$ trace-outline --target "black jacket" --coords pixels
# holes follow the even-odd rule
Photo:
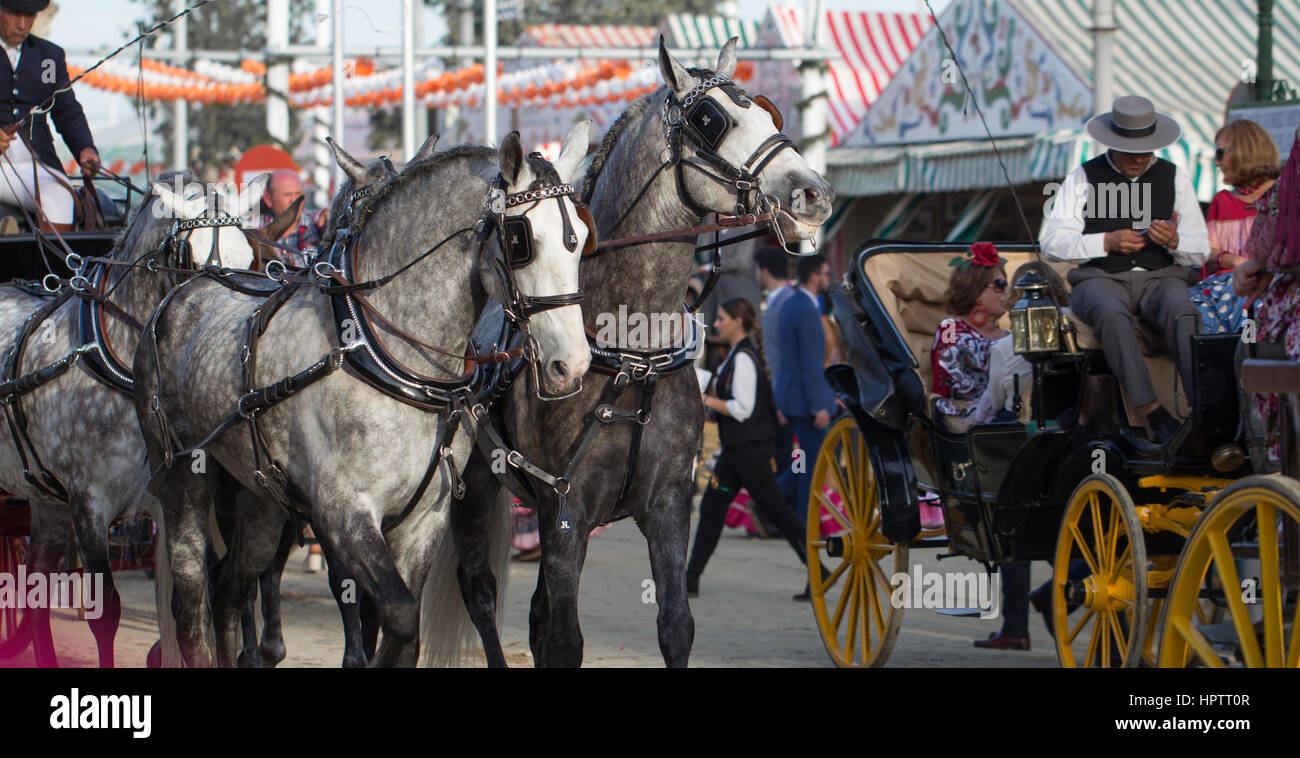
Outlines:
[[[746,337],[738,343],[729,360],[720,367],[714,387],[718,398],[729,401],[733,396],[731,385],[735,364],[735,357],[742,352],[748,354],[755,366],[757,377],[753,411],[745,421],[741,422],[728,415],[716,413],[720,440],[725,447],[754,442],[770,442],[776,438],[777,422],[771,387],[765,372],[763,359],[759,356],[751,339]]]
[[[0,50],[0,95],[8,99],[0,107],[0,125],[11,124],[23,118],[35,107],[43,103],[57,90],[68,86],[69,80],[64,50],[52,42],[30,34],[23,43],[17,73],[13,69],[7,54]],[[49,115],[76,160],[85,147],[93,147],[93,139],[82,108],[72,91],[68,90],[56,96]],[[23,125],[22,132],[32,144],[33,152],[40,161],[61,173],[62,168],[57,155],[46,114],[38,114]]]

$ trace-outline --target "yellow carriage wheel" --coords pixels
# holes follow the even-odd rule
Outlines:
[[[1300,545],[1295,544],[1300,531],[1300,483],[1284,477],[1249,476],[1231,484],[1219,493],[1197,522],[1180,557],[1159,624],[1158,664],[1163,667],[1180,667],[1192,663],[1212,667],[1225,667],[1232,661],[1250,667],[1300,667],[1300,640],[1297,632],[1296,577],[1284,578],[1284,558],[1293,565]],[[1195,613],[1207,582],[1221,588],[1234,649],[1218,652],[1200,625],[1209,623]],[[1259,559],[1258,583],[1244,584],[1237,562],[1244,558]],[[1286,604],[1293,604],[1288,614]]]
[[[861,432],[851,416],[839,419],[828,431],[815,463],[807,516],[807,545],[810,589],[816,621],[825,646],[833,661],[840,667],[879,667],[887,661],[901,626],[902,609],[893,607],[890,576],[907,571],[908,546],[891,544],[880,531],[881,517],[875,477]],[[822,537],[822,518],[827,515],[839,528],[839,534]],[[824,582],[818,567],[823,564],[830,573]]]
[[[1147,556],[1140,523],[1133,501],[1121,483],[1109,474],[1094,474],[1081,481],[1069,499],[1058,534],[1053,565],[1052,592],[1052,622],[1058,658],[1063,667],[1132,667],[1139,663],[1147,634]],[[1082,578],[1070,579],[1071,565]]]

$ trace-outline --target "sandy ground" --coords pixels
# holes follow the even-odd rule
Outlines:
[[[728,529],[703,578],[700,597],[690,602],[697,630],[690,664],[711,667],[826,667],[832,664],[824,649],[809,603],[792,602],[791,596],[802,589],[806,574],[784,541],[747,539],[741,532]],[[621,521],[591,540],[580,594],[580,617],[585,643],[584,665],[599,667],[662,666],[655,625],[656,606],[642,602],[643,584],[650,576],[646,546],[633,522]],[[1054,667],[1057,661],[1041,618],[1031,618],[1032,652],[975,650],[971,642],[999,628],[999,620],[946,616],[932,610],[907,610],[889,665],[897,667]],[[292,556],[284,578],[283,609],[288,656],[282,667],[337,667],[342,658],[342,631],[324,574],[304,571],[305,549]],[[157,637],[152,582],[139,572],[128,572],[119,578],[125,606],[115,648],[118,666],[143,667],[146,653]],[[514,562],[511,567],[502,626],[502,640],[511,666],[532,665],[527,643],[527,609],[537,574],[537,563]],[[55,611],[54,631],[61,666],[97,666],[93,636],[73,611]],[[913,560],[927,570],[976,571],[979,564],[959,558],[936,562],[937,549],[913,550]],[[35,665],[30,649],[18,658],[0,662],[5,667]],[[1036,562],[1033,571],[1035,585],[1049,577],[1049,566]]]

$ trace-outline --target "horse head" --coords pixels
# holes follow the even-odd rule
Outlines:
[[[596,233],[585,215],[581,216],[571,194],[558,191],[573,180],[588,149],[591,121],[575,124],[566,137],[559,156],[553,165],[536,153],[524,155],[518,132],[513,132],[504,139],[498,152],[505,203],[492,211],[504,214],[500,243],[505,266],[519,294],[536,301],[579,291],[578,263]],[[591,361],[580,309],[576,302],[542,307],[528,318],[536,370],[548,393],[565,395],[577,388]],[[510,307],[510,294],[503,291],[503,278],[492,273],[501,270],[487,257],[497,254],[484,244],[479,263],[480,278],[487,292]]]
[[[153,183],[153,189],[159,203],[152,211],[159,219],[165,214],[176,220],[181,228],[176,234],[178,241],[184,242],[190,252],[186,259],[176,262],[188,266],[195,266],[212,264],[230,268],[250,268],[255,260],[255,251],[240,225],[233,221],[249,216],[257,206],[270,177],[262,173],[237,192],[226,192],[214,186],[195,183],[187,184],[180,193],[161,183]],[[202,218],[206,218],[218,223],[187,228],[187,223]],[[218,199],[213,203],[213,194]]]
[[[770,208],[784,240],[810,240],[831,212],[835,193],[827,181],[809,166],[783,133],[780,113],[764,96],[749,97],[731,81],[737,65],[736,38],[731,38],[721,49],[715,69],[688,69],[669,53],[661,36],[659,42],[659,66],[668,91],[663,104],[666,132],[679,134],[680,160],[678,190],[686,204],[703,215],[709,211],[729,214]],[[735,168],[758,179],[757,188],[743,178],[737,187]],[[754,203],[751,192],[764,199]],[[668,149],[674,148],[670,137]]]

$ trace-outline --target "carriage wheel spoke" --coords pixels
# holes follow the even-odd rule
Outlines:
[[[843,493],[847,499],[850,518],[856,522],[861,520],[857,511],[860,507],[860,494],[856,485],[856,474],[859,464],[854,446],[854,442],[851,435],[847,435],[842,438],[841,444],[844,452],[845,465],[840,472],[840,481],[848,488],[847,493]]]
[[[1089,609],[1067,636],[1066,641],[1066,645],[1072,644],[1088,621],[1095,616],[1096,611]]]
[[[1280,581],[1281,573],[1279,566],[1277,516],[1274,504],[1260,502],[1257,506],[1257,524],[1259,528],[1259,553],[1261,565],[1260,590],[1263,602],[1263,616],[1262,621],[1264,636],[1266,665],[1270,667],[1280,667],[1284,661],[1283,642],[1283,617]]]
[[[1108,557],[1104,552],[1105,544],[1105,533],[1102,529],[1099,499],[1094,491],[1093,493],[1089,493],[1086,506],[1090,510],[1093,529],[1093,539],[1096,546],[1097,567],[1103,569],[1109,564]],[[1098,575],[1105,576],[1099,571],[1095,571]]]
[[[843,560],[827,577],[822,584],[823,594],[830,589],[851,564],[850,560]]]
[[[1077,523],[1072,523],[1069,527],[1072,536],[1080,551],[1082,557],[1091,570],[1093,575],[1098,576],[1103,576],[1098,569],[1098,565],[1096,560],[1093,556],[1080,531]]]
[[[1262,654],[1240,591],[1241,586],[1231,550],[1224,533],[1216,530],[1210,530],[1205,533],[1212,552],[1215,568],[1225,589],[1224,596],[1232,616],[1233,623],[1246,667],[1257,668],[1263,665]]]
[[[841,502],[844,504],[844,517],[855,520],[853,513],[853,503],[852,494],[845,483],[839,464],[830,466],[830,470],[837,484]],[[839,511],[822,492],[814,492],[814,494],[822,497],[833,511]],[[839,519],[845,530],[853,529],[846,521]]]
[[[1120,507],[1118,503],[1112,503],[1110,515],[1110,522],[1108,526],[1108,532],[1106,536],[1107,547],[1105,560],[1110,561],[1111,570],[1111,574],[1118,570],[1118,566],[1122,565],[1123,561],[1115,561],[1115,557],[1118,544],[1118,535],[1121,530],[1120,525]]]
[[[865,511],[863,515],[865,520],[872,515],[870,512],[875,500],[874,476],[864,439],[858,438],[859,450],[858,460],[859,464],[859,491]]]
[[[1129,640],[1128,636],[1124,634],[1119,619],[1119,614],[1112,612],[1106,615],[1114,635],[1114,643],[1120,655],[1125,656],[1127,652]],[[1129,620],[1130,630],[1132,626],[1131,617]]]
[[[1110,668],[1110,650],[1111,646],[1109,616],[1112,614],[1107,610],[1103,610],[1098,622],[1101,627],[1101,648],[1100,653],[1101,661],[1100,665],[1104,668]]]
[[[864,576],[859,579],[863,582],[862,598],[861,641],[862,645],[861,650],[864,662],[869,658],[871,633],[870,634],[871,614],[869,606],[874,607],[875,595],[869,578]]]
[[[850,601],[848,624],[848,632],[846,638],[845,657],[846,661],[854,661],[854,645],[857,634],[857,626],[860,614],[861,598],[859,592],[859,588],[861,580],[860,572],[854,572],[852,577],[853,595]]]
[[[811,495],[822,500],[824,509],[829,512],[833,519],[838,522],[843,530],[851,532],[853,528],[836,506],[821,492],[813,491]]]
[[[1090,632],[1089,642],[1086,655],[1079,667],[1089,667],[1093,665],[1102,628],[1104,628],[1104,620],[1097,615],[1094,615],[1092,628]]]
[[[1226,666],[1220,657],[1214,653],[1211,645],[1201,632],[1191,626],[1188,620],[1171,616],[1170,620],[1174,626],[1174,631],[1186,641],[1191,649],[1205,666],[1216,668],[1225,668]]]
[[[1107,578],[1108,581],[1113,581],[1121,574],[1123,570],[1132,559],[1132,546],[1130,541],[1125,548],[1118,561],[1112,565],[1111,573]]]
[[[831,626],[835,631],[838,634],[847,602],[854,593],[856,589],[856,585],[852,576],[856,573],[851,567],[848,579],[837,603],[835,612],[831,622]],[[845,565],[849,565],[846,560]]]
[[[892,597],[892,587],[890,590],[885,592],[876,592],[872,606],[873,614],[877,629],[877,635],[883,643],[886,626],[884,615],[884,602],[891,602],[887,599]]]

